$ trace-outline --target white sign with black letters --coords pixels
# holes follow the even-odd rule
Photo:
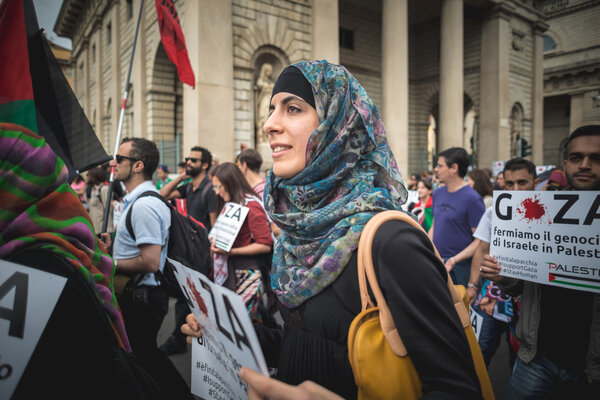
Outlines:
[[[566,288],[600,293],[600,191],[495,191],[490,254],[497,259],[502,268],[501,275]]]
[[[0,259],[0,399],[10,399],[22,375],[37,344],[67,280],[66,278],[6,261]]]
[[[471,324],[473,330],[475,334],[476,339],[479,340],[480,335],[483,322],[483,316],[481,316],[478,312],[473,309],[473,307],[469,307],[469,311]]]
[[[419,196],[417,190],[407,190],[407,198],[406,202],[402,206],[403,210],[408,211],[408,207],[411,203],[415,203],[413,205],[419,202]]]
[[[212,282],[202,274],[170,259],[168,260],[176,267],[176,276],[190,308],[199,324],[203,333],[202,338],[192,341],[192,393],[205,399],[246,399],[247,386],[238,375],[239,367],[245,366],[268,376],[268,369],[258,339],[244,303],[240,296],[229,290]]]
[[[209,239],[214,240],[216,247],[229,252],[249,212],[249,208],[236,203],[226,202],[224,206],[209,234]]]

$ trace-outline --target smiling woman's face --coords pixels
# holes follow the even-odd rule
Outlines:
[[[269,137],[269,142],[272,152],[274,174],[281,178],[290,178],[301,172],[306,167],[306,150],[309,137],[319,127],[319,119],[315,109],[301,98],[288,92],[279,92],[271,98],[270,109],[270,115],[263,128]]]

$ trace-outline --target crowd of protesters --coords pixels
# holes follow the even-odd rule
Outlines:
[[[168,295],[158,279],[165,265],[170,222],[170,209],[157,197],[140,195],[148,191],[159,193],[179,211],[194,218],[209,232],[226,201],[244,205],[250,210],[230,252],[211,245],[213,264],[211,280],[234,290],[245,271],[258,271],[270,301],[260,307],[255,328],[267,362],[277,374],[267,378],[243,368],[239,374],[250,384],[249,398],[357,398],[357,388],[348,358],[347,333],[353,318],[361,311],[356,272],[358,239],[367,220],[382,210],[400,210],[409,190],[417,193],[418,200],[407,206],[425,232],[397,221],[386,223],[376,232],[372,257],[378,260],[378,279],[395,323],[420,378],[424,398],[481,399],[482,392],[462,326],[446,288],[447,276],[466,288],[473,308],[485,317],[479,340],[485,364],[489,365],[503,334],[509,342],[511,375],[505,398],[593,398],[600,384],[600,303],[598,295],[501,277],[498,261],[489,255],[493,190],[533,190],[539,182],[533,162],[512,158],[495,178],[489,169],[471,169],[467,150],[455,147],[437,153],[434,170],[412,174],[404,184],[389,147],[379,111],[359,83],[342,67],[324,62],[301,62],[285,69],[273,87],[269,116],[264,126],[273,150],[273,166],[268,179],[259,152],[245,147],[231,162],[216,163],[209,149],[195,145],[174,175],[167,164],[160,164],[157,145],[143,138],[124,139],[110,164],[94,168],[73,181],[65,201],[81,201],[74,215],[88,215],[86,228],[103,239],[87,238],[85,250],[73,261],[86,275],[96,273],[96,288],[122,351],[133,353],[137,362],[166,398],[191,398],[190,389],[167,356],[188,351],[191,338],[203,335],[185,301],[177,300],[174,332],[160,347],[156,340],[168,308]],[[553,171],[543,190],[600,190],[600,126],[586,126],[573,132],[566,143],[564,168]],[[518,311],[506,322],[493,319],[494,300],[485,294],[494,286]],[[3,225],[0,257],[33,264],[30,258],[5,246],[20,237]],[[132,296],[114,295],[110,263],[119,275],[127,277]],[[61,235],[53,252],[76,251],[71,244],[80,241]],[[34,203],[61,188],[65,180],[62,172]],[[110,168],[115,180],[110,200],[107,193]],[[41,232],[59,232],[56,223]],[[272,318],[277,312],[283,321],[282,327]],[[106,232],[101,232],[104,218],[109,217]],[[56,330],[50,338],[60,344]],[[130,213],[131,228],[125,221]],[[327,87],[341,88],[331,93]]]

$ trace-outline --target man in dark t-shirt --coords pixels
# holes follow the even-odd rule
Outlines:
[[[216,207],[216,195],[213,189],[211,181],[208,176],[208,171],[212,164],[212,155],[206,148],[196,146],[191,149],[190,155],[186,159],[186,171],[161,188],[160,193],[168,199],[186,198],[187,215],[192,217],[203,224],[208,232],[214,224],[217,218]],[[160,348],[168,355],[187,352],[187,346],[184,335],[180,331],[179,327],[184,324],[186,315],[190,313],[189,307],[184,300],[178,298],[175,308],[175,328],[172,334]],[[179,185],[191,177],[191,182],[186,185]]]
[[[212,163],[212,155],[207,149],[197,146],[192,148],[190,156],[186,158],[186,168],[185,172],[181,174],[163,187],[160,191],[163,196],[168,199],[181,198],[186,198],[186,204],[187,214],[202,223],[209,231],[215,222],[217,217],[216,210],[216,194],[212,188],[212,184],[208,175],[208,171]],[[186,185],[178,185],[191,177],[192,181]]]

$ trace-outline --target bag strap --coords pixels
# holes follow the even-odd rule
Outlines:
[[[359,241],[358,254],[358,277],[362,309],[362,311],[375,306],[368,292],[368,287],[370,287],[377,303],[382,330],[393,352],[400,357],[406,356],[407,352],[395,326],[393,318],[378,284],[372,257],[372,245],[375,234],[382,224],[391,220],[398,220],[409,224],[425,233],[424,229],[415,221],[405,213],[398,211],[385,211],[377,214],[368,221],[364,228]],[[456,289],[447,271],[447,285],[452,297],[454,305],[463,327],[469,326],[470,322],[468,313],[460,295]],[[442,259],[432,242],[433,248],[437,258]]]
[[[171,212],[172,210],[172,205],[159,193],[155,191],[147,191],[140,194],[134,201],[131,205],[128,213],[127,214],[125,224],[126,224],[126,228],[131,237],[135,241],[136,237],[133,229],[132,222],[132,217],[133,207],[136,201],[143,197],[154,197],[158,198],[163,201],[164,204],[168,207]]]

